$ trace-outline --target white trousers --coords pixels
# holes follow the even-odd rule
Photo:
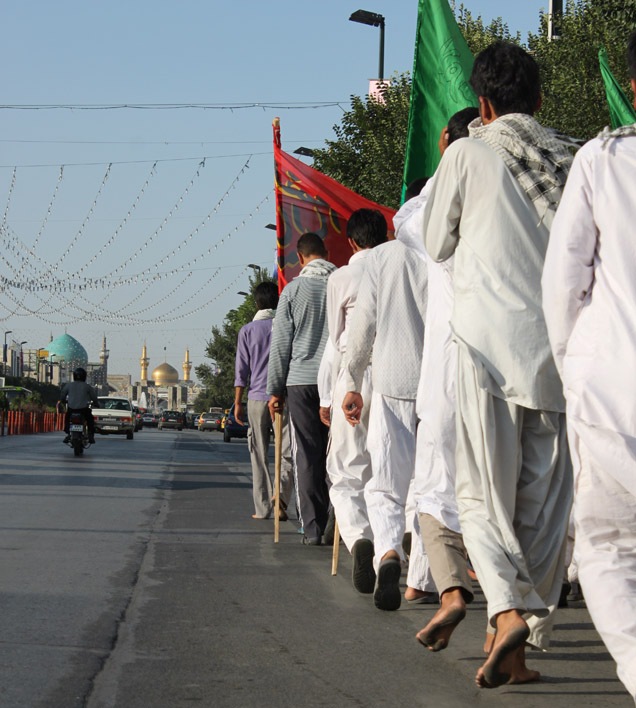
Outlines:
[[[636,702],[636,498],[611,475],[603,469],[603,465],[592,456],[579,432],[587,436],[596,434],[594,430],[577,424],[576,431],[570,424],[568,434],[575,470],[576,481],[574,514],[579,577],[588,609],[595,626],[616,663],[619,677]]]
[[[458,405],[457,452],[457,497],[464,542],[487,600],[489,621],[494,627],[496,614],[513,609],[529,613],[530,643],[542,649],[548,646],[563,579],[565,543],[572,496],[572,476],[564,414],[527,409],[491,395],[479,386],[477,373],[468,353],[460,346],[458,355],[457,401]]]
[[[331,484],[329,492],[342,539],[350,552],[356,540],[364,539],[373,540],[373,535],[368,517],[364,490],[372,475],[371,457],[367,449],[368,424],[371,400],[371,373],[369,368],[365,371],[361,393],[365,404],[363,408],[360,423],[356,426],[351,426],[346,420],[341,404],[347,390],[343,368],[339,372],[333,389],[329,446],[327,456],[327,470]]]
[[[388,397],[374,391],[372,395],[368,436],[368,449],[371,456],[373,474],[365,489],[365,496],[370,524],[373,531],[376,569],[383,555],[390,551],[396,551],[401,559],[405,560],[402,543],[407,526],[406,519],[406,507],[413,476],[415,459],[415,440],[417,420],[415,412],[415,401]],[[411,587],[433,592],[435,588],[421,541],[419,533],[414,533],[409,566],[410,570],[407,582]],[[419,529],[416,518],[409,520],[411,528]],[[411,515],[416,517],[416,509],[413,503]]]

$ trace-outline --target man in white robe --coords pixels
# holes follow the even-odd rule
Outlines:
[[[344,370],[341,365],[347,344],[348,327],[355,305],[367,258],[372,248],[387,241],[387,225],[384,216],[378,210],[360,209],[352,214],[347,223],[347,236],[353,252],[348,264],[330,275],[327,285],[327,316],[329,341],[324,353],[318,382],[323,422],[330,426],[330,439],[327,458],[327,471],[331,482],[330,497],[343,541],[353,557],[352,581],[355,589],[364,594],[373,593],[376,578],[373,563],[373,535],[369,522],[363,490],[371,477],[371,459],[367,448],[368,406],[358,426],[352,427],[346,421],[340,405],[331,407],[331,401],[341,402],[345,394]],[[371,372],[368,366],[363,376],[362,395],[369,401],[371,393]]]
[[[418,510],[420,531],[436,587],[440,595],[441,607],[416,637],[429,650],[438,651],[445,648],[455,627],[465,617],[465,607],[473,598],[471,578],[468,573],[466,553],[461,534],[455,489],[456,429],[455,401],[456,349],[450,324],[453,306],[453,257],[439,264],[427,257],[428,287],[428,305],[426,314],[424,347],[416,405],[418,420],[414,484],[414,495]],[[404,205],[394,220],[396,224],[396,237],[423,249],[422,228],[425,204],[434,182],[434,176],[419,196]],[[461,138],[468,137],[468,124],[480,115],[476,108],[466,108],[452,116],[441,134],[439,146],[442,156],[448,146]]]
[[[414,468],[416,419],[415,402],[423,344],[427,278],[425,260],[419,253],[397,240],[375,247],[368,257],[350,326],[344,363],[346,391],[342,406],[346,420],[352,425],[359,425],[364,407],[370,404],[368,446],[371,455],[373,475],[365,490],[368,514],[374,538],[375,563],[377,574],[374,602],[378,609],[397,610],[401,603],[400,579],[402,563],[405,559],[402,543],[406,527],[406,503]],[[420,561],[426,561],[419,543],[413,543],[410,561],[409,585],[431,594],[435,589],[426,562],[416,585],[411,570]],[[361,393],[364,373],[372,358],[372,401],[365,401]]]
[[[463,539],[488,603],[488,619],[497,632],[493,647],[475,679],[480,688],[536,680],[539,674],[525,668],[525,641],[544,649],[549,641],[553,614],[561,591],[564,546],[572,488],[561,383],[552,357],[541,305],[541,276],[551,223],[572,159],[564,144],[531,117],[540,104],[540,74],[535,60],[518,46],[498,41],[477,56],[470,81],[479,99],[481,119],[470,125],[470,138],[451,144],[442,158],[425,211],[423,238],[429,255],[440,262],[455,254],[453,330],[457,345],[458,371],[456,386],[458,424],[456,488]]]
[[[601,134],[585,146],[577,155],[554,223],[543,274],[543,305],[555,359],[563,380],[567,406],[569,440],[575,471],[574,519],[579,578],[592,619],[618,666],[618,676],[636,701],[636,419],[634,403],[636,388],[636,243],[632,235],[636,210],[636,124]],[[629,39],[628,56],[632,88],[636,97],[636,32]]]

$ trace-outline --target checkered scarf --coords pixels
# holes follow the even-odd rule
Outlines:
[[[607,127],[596,136],[602,141],[603,147],[606,147],[609,141],[614,138],[621,138],[625,137],[636,136],[636,123],[634,124],[626,125],[613,130],[609,127]]]
[[[479,118],[472,122],[469,127],[470,136],[482,140],[501,156],[506,165],[535,206],[540,214],[548,210],[555,211],[559,203],[573,159],[573,153],[578,145],[577,141],[540,125],[534,118],[526,114],[515,113],[504,115],[484,126]]]

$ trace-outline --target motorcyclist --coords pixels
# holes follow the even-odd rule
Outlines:
[[[100,407],[96,392],[93,387],[86,383],[87,373],[85,369],[81,367],[76,367],[73,372],[73,381],[65,383],[61,390],[60,401],[67,404],[64,430],[66,436],[63,442],[66,443],[70,442],[70,431],[69,429],[71,412],[76,411],[83,414],[87,424],[89,443],[95,444],[95,428],[93,416],[89,405],[91,402],[94,408]]]

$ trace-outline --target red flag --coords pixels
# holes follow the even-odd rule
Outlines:
[[[333,179],[286,153],[281,148],[280,128],[279,119],[273,121],[274,141],[278,281],[279,291],[300,272],[296,249],[298,238],[306,232],[314,232],[323,238],[328,251],[329,261],[339,267],[346,264],[352,254],[346,235],[347,221],[353,212],[361,208],[377,209],[384,215],[389,231],[389,237],[393,238],[393,222],[394,210],[371,201],[348,189]]]

